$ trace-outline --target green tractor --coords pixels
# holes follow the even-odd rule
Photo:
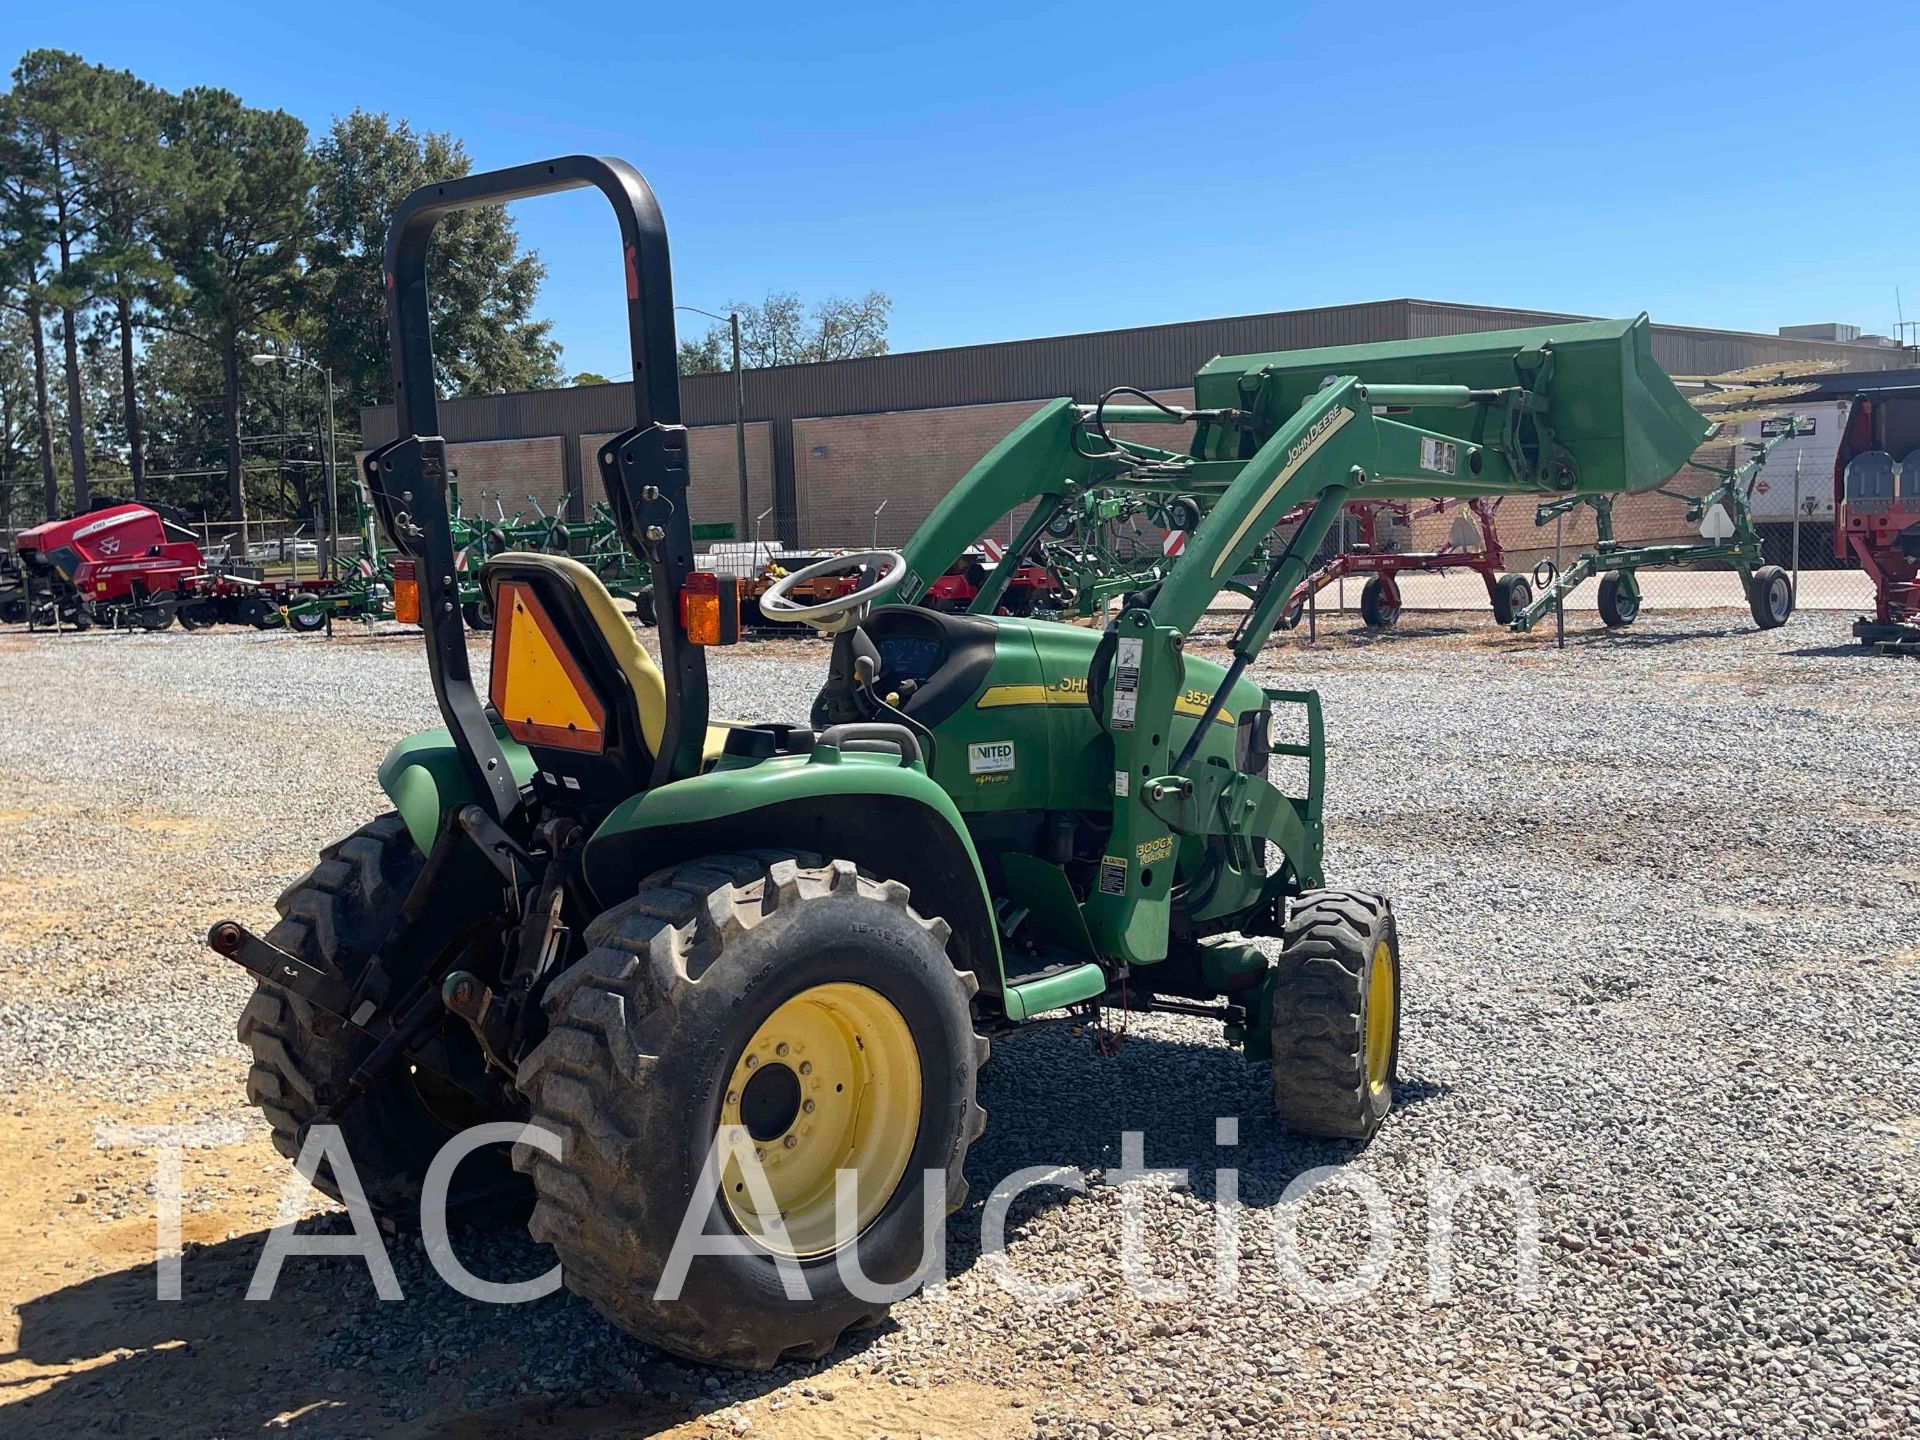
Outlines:
[[[1245,673],[1347,498],[1626,488],[1666,478],[1694,448],[1703,425],[1651,359],[1645,320],[1213,362],[1192,411],[1106,404],[1104,420],[1192,427],[1184,450],[1110,441],[1093,406],[1053,401],[995,448],[938,507],[903,552],[842,557],[782,578],[761,608],[834,637],[812,714],[791,724],[726,724],[709,715],[707,649],[738,637],[734,582],[694,571],[667,241],[646,181],[620,161],[572,157],[423,188],[396,212],[386,255],[399,438],[363,461],[386,533],[418,569],[422,627],[444,727],[399,741],[378,772],[395,809],[325,850],[264,939],[223,920],[209,942],[259,979],[238,1031],[254,1053],[248,1091],[290,1157],[318,1124],[339,1126],[372,1209],[411,1221],[442,1145],[478,1122],[530,1123],[513,1150],[478,1150],[456,1169],[449,1200],[465,1216],[531,1214],[531,1232],[559,1252],[567,1284],[624,1328],[684,1357],[748,1368],[819,1356],[887,1310],[866,1285],[908,1288],[929,1262],[926,1215],[961,1205],[968,1148],[986,1125],[976,1086],[995,1034],[1103,1006],[1211,1017],[1271,1078],[1279,1124],[1306,1135],[1365,1142],[1390,1112],[1396,1078],[1403,958],[1388,899],[1324,884],[1321,709],[1313,692],[1261,689]],[[481,571],[495,617],[486,695],[470,673],[435,397],[424,256],[435,223],[451,211],[585,185],[604,192],[620,223],[632,351],[634,424],[597,452],[607,500],[628,550],[648,564],[658,603],[657,663],[590,568],[562,554],[496,553]],[[1205,499],[1184,555],[1103,629],[992,614],[1008,579],[1060,510],[1089,489]],[[1271,555],[1224,665],[1186,652],[1186,634],[1283,513],[1312,506],[1288,546]],[[1030,506],[1021,534],[964,615],[912,603],[1000,515]],[[865,583],[819,604],[793,598],[831,566]],[[1269,779],[1276,756],[1299,775],[1287,790]]]

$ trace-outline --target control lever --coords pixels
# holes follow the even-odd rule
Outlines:
[[[934,738],[927,728],[881,697],[873,686],[879,672],[879,663],[873,655],[864,652],[856,654],[853,663],[854,679],[861,692],[876,711],[883,712],[916,737],[930,768],[934,753]]]

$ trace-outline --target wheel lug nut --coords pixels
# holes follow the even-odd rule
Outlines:
[[[790,1048],[787,1042],[779,1042],[776,1047],[776,1055],[782,1057],[788,1056]]]
[[[792,1149],[796,1147],[797,1143],[797,1137],[793,1135],[787,1135],[783,1142],[785,1148]]]
[[[737,1091],[730,1091],[726,1094],[726,1103],[729,1105],[737,1105],[739,1102],[739,1095]]]
[[[816,1103],[813,1099],[808,1099],[803,1102],[803,1111],[807,1113],[812,1113],[816,1108]]]
[[[799,1067],[799,1073],[804,1076],[812,1074],[813,1067],[810,1061],[802,1061]]]
[[[746,1069],[751,1070],[757,1068],[759,1061],[758,1055],[750,1054],[745,1058],[744,1065]]]

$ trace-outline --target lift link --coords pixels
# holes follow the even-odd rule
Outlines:
[[[348,1023],[358,1023],[351,1018],[358,1012],[363,1020],[371,1018],[373,1008],[369,1002],[356,1000],[350,986],[263,939],[235,920],[224,919],[210,927],[207,943],[216,953],[235,962],[260,979],[295,994],[313,1006]]]

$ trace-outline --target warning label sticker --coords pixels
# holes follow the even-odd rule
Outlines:
[[[1125,857],[1106,856],[1101,861],[1098,874],[1097,887],[1100,894],[1123,895],[1126,889],[1128,863]]]
[[[1144,645],[1137,637],[1118,641],[1114,697],[1112,706],[1111,727],[1115,730],[1132,730],[1137,713],[1140,670]]]
[[[1422,437],[1420,444],[1420,467],[1425,471],[1452,476],[1456,474],[1458,457],[1458,446],[1451,442],[1442,441],[1431,437]]]

